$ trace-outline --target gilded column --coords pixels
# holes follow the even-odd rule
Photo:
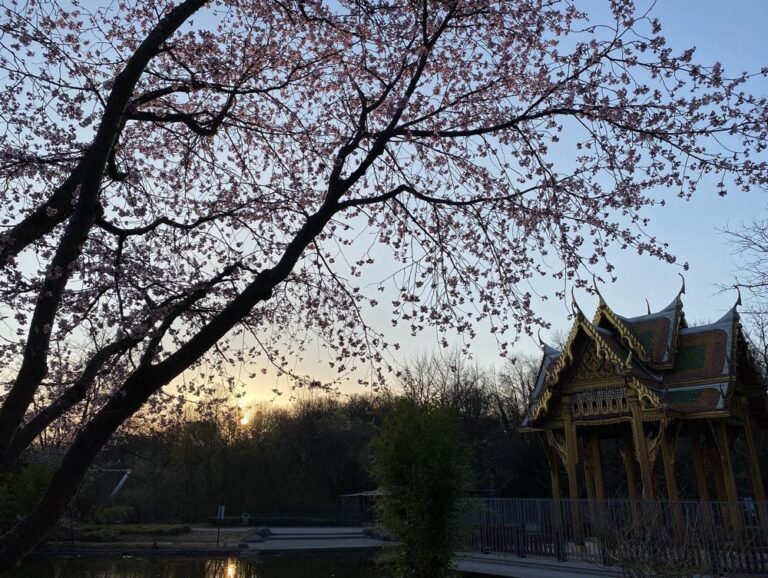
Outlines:
[[[625,469],[627,480],[628,495],[630,500],[634,501],[638,500],[639,496],[636,480],[632,452],[633,445],[631,439],[627,438],[621,439],[621,444],[619,447],[620,455]]]
[[[669,429],[664,432],[661,443],[662,458],[664,467],[667,495],[669,500],[675,502],[679,502],[679,493],[676,480],[675,465],[675,454],[676,440],[668,438]]]
[[[714,476],[715,488],[717,496],[717,500],[724,503],[729,501],[724,478],[721,460],[717,447],[709,447],[707,450],[707,460],[708,466],[712,471]]]
[[[635,452],[640,468],[641,476],[643,487],[643,498],[651,500],[655,499],[655,490],[653,480],[653,475],[650,462],[642,417],[642,410],[638,399],[635,394],[628,399],[632,417],[632,428]]]
[[[741,529],[742,525],[741,512],[738,503],[738,498],[731,454],[731,449],[728,437],[727,424],[725,421],[719,420],[713,424],[713,432],[716,444],[715,452],[720,455],[714,458],[719,462],[722,479],[723,489],[728,506],[727,506],[733,529],[737,531]]]
[[[750,410],[747,398],[742,398],[742,412],[744,419],[744,428],[747,447],[753,495],[756,502],[766,502],[765,491],[754,437],[754,433]]]
[[[542,436],[547,455],[550,477],[551,481],[552,495],[554,500],[559,500],[561,496],[559,462],[559,457],[556,449],[545,436]]]
[[[717,445],[723,476],[725,494],[727,501],[737,503],[738,499],[731,454],[731,448],[728,438],[727,425],[725,421],[718,421],[715,425],[715,433]]]
[[[688,423],[688,430],[696,477],[703,519],[710,528],[713,523],[711,512],[712,505],[710,499],[708,480],[706,473],[706,465],[707,457],[705,454],[705,445],[701,439],[701,431],[698,422],[692,421]]]
[[[570,396],[563,396],[562,401],[563,408],[562,413],[565,439],[566,461],[566,466],[569,482],[569,496],[573,501],[579,498],[577,473],[578,453],[577,441],[575,427],[572,421]]]
[[[594,486],[594,497],[598,500],[605,500],[604,476],[602,464],[602,460],[600,438],[598,432],[593,432],[590,436],[590,449],[592,468],[592,474]]]
[[[571,502],[571,507],[574,530],[574,538],[579,542],[583,541],[581,521],[577,474],[578,452],[576,432],[571,413],[572,409],[570,396],[564,395],[562,398],[562,417],[564,426],[566,458],[566,466],[569,483],[569,495]]]
[[[670,502],[676,523],[678,528],[682,527],[684,521],[682,509],[679,500],[679,493],[676,479],[675,464],[676,455],[677,434],[675,430],[676,426],[667,426],[665,430],[660,432],[661,437],[661,447],[667,493],[667,497]]]
[[[699,424],[692,420],[688,425],[689,436],[697,483],[700,500],[705,501],[710,501],[707,476],[704,463],[705,459],[703,453],[701,444]]]

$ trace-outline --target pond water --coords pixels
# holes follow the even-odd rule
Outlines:
[[[388,578],[388,573],[381,565],[372,559],[359,556],[306,556],[266,556],[254,561],[231,559],[106,558],[96,559],[66,558],[30,560],[14,571],[7,574],[7,578]],[[477,575],[464,575],[463,578],[470,578]]]
[[[309,578],[385,578],[387,574],[372,560],[361,557],[314,557],[306,556],[296,557],[268,556],[255,561],[247,561],[238,559],[120,558],[87,559],[73,558],[43,559],[29,561],[7,576],[14,578]]]

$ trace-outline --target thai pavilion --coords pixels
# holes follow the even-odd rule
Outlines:
[[[764,383],[751,355],[737,312],[740,298],[730,311],[713,323],[689,328],[682,307],[683,286],[676,298],[661,311],[627,319],[613,311],[598,293],[599,303],[593,319],[589,320],[574,302],[574,323],[561,352],[542,343],[544,353],[532,400],[521,430],[541,434],[547,450],[554,498],[562,498],[559,459],[567,475],[569,498],[581,498],[580,478],[589,499],[608,499],[604,483],[603,450],[616,443],[626,476],[626,494],[631,498],[679,500],[676,461],[692,460],[699,498],[733,503],[739,499],[734,471],[733,444],[738,439],[745,445],[752,496],[757,502],[766,500],[756,449],[756,429],[768,425],[768,408]],[[678,442],[685,437],[690,456],[678,451]]]

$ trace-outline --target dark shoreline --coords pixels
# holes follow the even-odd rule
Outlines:
[[[111,558],[239,558],[250,559],[262,556],[306,556],[319,557],[328,556],[337,557],[341,556],[359,558],[374,558],[381,548],[357,549],[341,549],[335,548],[280,551],[270,550],[258,552],[244,548],[179,548],[98,548],[78,547],[72,548],[59,548],[53,549],[44,547],[33,551],[28,558],[33,559],[66,558],[98,559]]]
[[[245,549],[204,549],[194,548],[154,549],[150,548],[90,549],[85,548],[65,549],[50,549],[44,548],[35,550],[28,557],[32,559],[61,558],[95,558],[177,558],[222,558],[239,557]]]

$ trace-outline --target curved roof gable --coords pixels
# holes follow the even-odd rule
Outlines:
[[[681,288],[674,300],[666,307],[654,314],[649,311],[646,315],[627,317],[617,314],[607,305],[600,292],[595,279],[594,288],[599,298],[599,302],[593,322],[596,325],[613,329],[623,344],[632,350],[633,354],[654,370],[669,369],[674,365],[674,358],[677,347],[677,338],[680,327],[685,327],[685,322],[681,297],[685,290],[684,280]]]
[[[652,371],[639,359],[634,355],[632,350],[624,345],[613,331],[597,326],[588,320],[574,302],[576,319],[562,351],[557,350],[541,342],[544,354],[532,396],[532,402],[522,423],[523,427],[527,427],[547,411],[550,400],[553,395],[553,389],[561,380],[567,368],[572,367],[577,360],[577,352],[573,349],[577,339],[581,334],[593,342],[601,354],[611,360],[617,369],[647,381],[661,383],[662,376]]]

